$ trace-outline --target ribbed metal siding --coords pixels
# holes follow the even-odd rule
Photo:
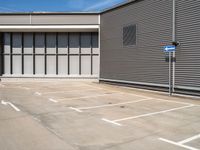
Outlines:
[[[176,3],[176,27],[177,41],[180,41],[181,45],[177,50],[176,54],[177,58],[176,67],[176,78],[175,83],[176,87],[178,87],[182,89],[200,90],[200,1],[188,0],[177,0]]]
[[[167,44],[171,44],[172,38],[172,1],[170,0],[162,1],[148,0],[144,0],[121,8],[102,14],[101,19],[101,51],[100,78],[107,79],[117,80],[121,80],[133,82],[140,82],[143,84],[155,84],[163,86],[168,86],[168,63],[165,62],[165,55],[162,50],[162,47],[160,46],[161,42]],[[133,23],[137,25],[137,42],[136,46],[128,47],[123,47],[122,30],[124,25]]]

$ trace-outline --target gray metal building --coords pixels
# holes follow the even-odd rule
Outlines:
[[[102,13],[100,26],[101,32],[101,55],[100,80],[105,81],[130,84],[153,88],[167,88],[169,85],[169,64],[166,60],[167,55],[162,50],[163,45],[170,45],[174,42],[178,42],[181,44],[177,48],[176,52],[174,55],[174,62],[171,67],[173,72],[171,81],[175,92],[189,92],[197,94],[200,94],[200,25],[199,27],[200,19],[200,1],[186,0],[138,0],[108,10]]]
[[[99,80],[108,82],[121,83],[151,88],[166,89],[169,87],[169,70],[168,55],[162,51],[164,45],[170,45],[177,42],[180,43],[172,58],[171,71],[172,73],[170,82],[172,83],[174,92],[178,92],[185,91],[196,94],[200,93],[200,29],[199,25],[200,21],[200,1],[188,0],[133,0],[121,5],[111,8],[99,13],[14,13],[0,14],[1,50],[1,77],[82,77],[95,78],[99,77]]]

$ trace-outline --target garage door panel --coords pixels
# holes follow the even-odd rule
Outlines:
[[[93,73],[94,75],[98,75],[99,73],[99,56],[93,56]]]
[[[47,74],[51,75],[55,75],[56,73],[56,56],[52,55],[54,56],[47,56]]]
[[[5,75],[10,74],[10,55],[4,55],[4,74],[7,74]]]
[[[31,33],[24,33],[24,53],[27,54],[32,54],[33,52],[33,34]]]
[[[36,56],[35,57],[35,74],[42,75],[44,75],[45,71],[43,70],[45,69],[44,64],[44,56],[40,55]]]
[[[58,74],[61,75],[67,75],[68,73],[68,57],[66,56],[58,56]]]
[[[66,33],[59,33],[58,36],[58,53],[61,54],[67,54],[68,52],[68,34]]]
[[[47,51],[47,54],[56,54],[56,34],[54,33],[50,33],[46,34],[46,43],[47,49],[46,47]]]
[[[5,54],[9,54],[10,52],[10,33],[5,33],[4,36],[4,52]]]
[[[31,56],[24,56],[24,74],[27,75],[25,74],[29,75],[32,75],[33,73],[33,56],[29,55]]]
[[[93,54],[99,54],[99,50],[98,41],[98,34],[94,33],[92,35],[92,44],[93,50],[92,48]]]
[[[70,55],[71,54],[79,54],[79,33],[70,33],[69,42]]]
[[[81,36],[81,54],[90,54],[91,52],[91,33],[82,33]]]
[[[12,44],[12,50],[13,54],[21,54],[22,52],[22,35],[19,33],[13,33]]]
[[[70,75],[78,75],[79,73],[79,56],[70,56]]]
[[[35,36],[35,53],[38,54],[44,54],[45,50],[44,46],[45,48],[44,37],[44,33],[36,33]]]
[[[18,74],[16,75],[22,74],[22,56],[20,55],[13,55],[13,64],[12,62],[13,70],[13,74]]]
[[[91,57],[89,56],[81,56],[81,74],[86,75],[90,75],[91,73]]]

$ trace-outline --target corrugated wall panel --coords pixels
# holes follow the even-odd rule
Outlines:
[[[143,0],[108,12],[102,14],[101,19],[101,58],[100,78],[107,79],[117,80],[121,80],[133,82],[140,82],[146,84],[152,84],[159,85],[168,86],[168,64],[165,60],[165,55],[162,49],[161,43],[171,44],[172,38],[172,0],[164,1],[147,0]],[[136,24],[137,28],[137,42],[136,46],[127,47],[123,47],[122,31],[123,27],[128,24]]]
[[[176,66],[176,74],[175,72],[176,77],[175,84],[177,88],[186,89],[196,90],[200,91],[200,24],[200,1],[188,0],[183,0],[179,1],[177,0],[176,3],[176,35],[177,39],[181,44],[181,45],[177,50],[176,55],[177,59]]]

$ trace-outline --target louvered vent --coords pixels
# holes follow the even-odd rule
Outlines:
[[[131,25],[123,27],[123,46],[131,46],[136,45],[136,25]]]

